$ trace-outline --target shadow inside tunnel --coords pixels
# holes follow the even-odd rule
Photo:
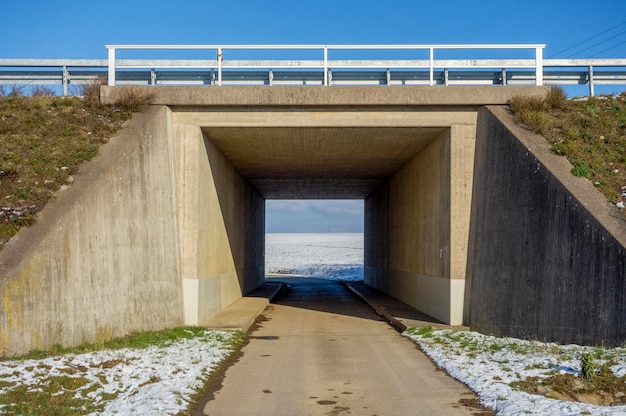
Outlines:
[[[341,315],[350,316],[363,319],[385,321],[390,323],[400,331],[412,326],[445,326],[443,323],[390,296],[371,287],[362,282],[346,282],[301,276],[277,277],[266,277],[265,287],[278,284],[283,285],[271,301],[271,303],[296,308]],[[268,289],[253,292],[246,296],[255,296],[255,292],[259,295]],[[400,320],[400,325],[396,322],[389,322],[395,320]]]

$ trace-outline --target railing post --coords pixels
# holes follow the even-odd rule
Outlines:
[[[218,71],[218,86],[222,86],[222,67],[223,55],[223,51],[221,47],[220,46],[217,50]]]
[[[434,48],[430,46],[429,51],[429,84],[430,86],[434,86]]]
[[[63,82],[63,95],[65,98],[68,94],[68,93],[69,73],[65,64],[63,67],[63,76],[62,74]]]
[[[324,76],[323,85],[326,86],[328,85],[328,50],[327,46],[324,46],[323,50],[324,70]]]
[[[593,66],[590,65],[588,68],[588,72],[589,88],[589,92],[590,96],[594,97],[594,90],[593,71]]]
[[[115,78],[115,70],[116,64],[115,62],[116,56],[115,48],[113,47],[107,47],[108,49],[108,85],[111,86],[115,86],[116,79]]]
[[[543,86],[543,47],[537,47],[535,48],[536,56],[536,86]]]

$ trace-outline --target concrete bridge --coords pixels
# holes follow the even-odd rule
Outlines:
[[[450,325],[464,324],[488,333],[583,343],[620,344],[626,340],[625,228],[624,220],[590,184],[569,174],[569,162],[551,154],[545,141],[514,124],[504,105],[513,95],[545,96],[547,87],[274,87],[166,87],[149,89],[156,93],[153,107],[137,116],[76,177],[75,183],[42,212],[38,223],[13,237],[0,254],[1,297],[0,347],[9,353],[48,347],[54,343],[75,344],[85,340],[99,341],[133,331],[180,325],[201,325],[213,315],[264,283],[265,199],[342,198],[365,199],[365,282]],[[113,102],[126,87],[102,87],[103,102]]]

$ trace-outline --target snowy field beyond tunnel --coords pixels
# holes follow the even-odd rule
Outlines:
[[[298,275],[309,277],[347,281],[363,281],[363,233],[267,233],[266,238],[266,262],[265,270],[267,275],[280,274]]]

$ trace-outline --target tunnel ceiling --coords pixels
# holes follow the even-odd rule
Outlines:
[[[445,131],[446,127],[204,127],[203,132],[250,183],[254,184],[266,199],[284,199],[365,198],[386,178],[393,174],[436,137]]]

